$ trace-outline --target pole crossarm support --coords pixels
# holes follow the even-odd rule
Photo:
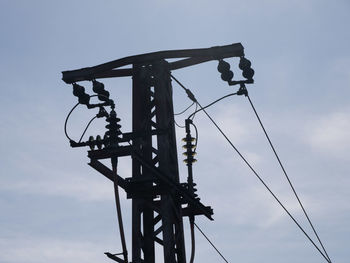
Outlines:
[[[130,146],[121,146],[114,148],[110,148],[98,150],[92,150],[88,152],[88,157],[91,159],[106,159],[114,157],[118,157],[127,156],[131,155],[132,151],[132,147]]]
[[[157,184],[161,183],[164,187],[158,186],[153,187],[150,189],[144,189],[137,194],[143,195],[147,190],[151,194],[159,194],[162,192],[167,191],[167,192],[171,191],[176,194],[178,194],[185,204],[188,203],[192,209],[186,207],[184,216],[188,216],[192,212],[197,215],[203,214],[204,215],[211,220],[212,220],[213,211],[210,206],[205,206],[198,200],[184,187],[180,184],[172,180],[166,176],[158,169],[150,165],[140,156],[134,152],[132,157],[135,158],[151,171],[154,176],[148,179],[152,182]],[[89,165],[99,172],[112,181],[114,181],[113,171],[96,159],[90,157],[90,161]],[[125,179],[118,175],[118,185],[121,187],[131,196],[135,195],[134,191],[133,182],[129,179]],[[90,151],[89,154],[91,157],[93,151]],[[106,157],[104,155],[102,159]]]
[[[106,63],[91,67],[68,71],[63,71],[63,81],[69,84],[85,80],[91,80],[101,78],[120,77],[133,75],[133,70],[130,68],[116,69],[125,66],[135,64],[142,64],[154,61],[166,59],[173,59],[180,58],[180,60],[170,63],[170,70],[178,69],[194,65],[213,60],[223,59],[230,57],[240,57],[244,56],[244,49],[241,43],[230,44],[232,45],[218,46],[208,48],[161,51],[131,56],[112,61]]]
[[[136,153],[134,152],[132,156],[132,158],[136,159],[151,171],[152,173],[160,182],[168,187],[175,193],[179,195],[183,200],[184,202],[182,203],[187,203],[195,210],[197,214],[201,214],[205,215],[208,219],[213,220],[212,216],[213,214],[213,210],[209,207],[205,206],[189,192],[189,190],[184,187],[180,184],[174,181],[170,178],[166,176],[157,168],[150,165],[145,161]]]
[[[102,174],[113,182],[114,182],[114,176],[113,171],[99,161],[95,159],[90,159],[90,162],[87,164],[89,165]],[[125,180],[125,179],[118,175],[118,185],[124,189],[124,191],[127,187],[127,183]]]

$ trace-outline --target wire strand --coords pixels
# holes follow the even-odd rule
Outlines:
[[[277,160],[294,194],[304,214],[320,244],[323,250],[329,261],[330,262],[332,261],[331,260],[323,244],[320,239],[318,234],[312,223],[310,218],[304,207],[287,173],[283,165],[269,136],[262,122],[260,117],[257,112],[254,106],[252,101],[248,95],[247,97],[256,117],[259,122],[262,129]]]
[[[90,125],[97,117],[98,116],[96,116],[92,118],[88,123],[79,140],[79,144],[83,138],[83,137],[85,134],[87,130]]]
[[[237,95],[237,91],[236,93],[231,93],[220,98],[216,100],[202,108],[201,108],[198,110],[197,110],[188,117],[189,118],[193,117],[191,116],[194,115],[200,111],[209,107],[220,101],[221,101],[221,100],[234,95]]]
[[[177,123],[175,119],[174,118],[174,122],[177,127],[181,128],[185,128],[185,126],[182,126]]]
[[[117,166],[117,157],[113,157],[111,158],[112,166],[112,171],[114,176],[113,180],[114,190],[115,199],[117,215],[118,222],[123,252],[122,253],[124,257],[124,263],[128,263],[128,254],[127,250],[123,224],[121,208],[118,187],[118,181]]]
[[[178,113],[175,113],[174,116],[176,116],[180,115],[184,113],[189,109],[195,104],[195,102],[191,102],[193,103],[187,107],[187,108],[182,111]]]
[[[73,141],[69,136],[67,130],[67,124],[71,114],[72,114],[72,113],[77,107],[80,103],[79,101],[74,107],[73,105],[73,107],[68,114],[65,120],[64,127],[64,132],[66,137],[71,141]],[[97,95],[89,95],[90,98],[99,96]]]
[[[197,148],[198,140],[199,136],[197,127],[196,126],[192,121],[190,124],[191,125],[195,128],[196,136],[195,141],[195,145],[194,152],[196,152]]]
[[[200,232],[206,239],[216,251],[226,263],[230,263],[228,261],[216,247],[211,241],[205,234],[198,226],[195,222],[194,224],[196,227]]]
[[[192,116],[191,120],[193,121],[194,118],[196,114],[198,108],[198,104],[196,102],[195,111],[190,115]]]
[[[253,168],[243,155],[240,152],[233,144],[231,141],[216,123],[206,111],[205,108],[203,111],[208,117],[232,147],[242,159],[246,164],[259,180],[265,187],[279,204],[283,209],[289,216],[303,233],[326,260],[327,262],[331,263],[329,260],[314,242],[301,226],[298,222],[291,214],[278,198],[267,185],[264,181],[259,175]]]
[[[191,240],[191,254],[189,263],[193,263],[194,262],[195,254],[195,239],[194,226],[194,222],[191,222],[190,224]]]
[[[67,116],[65,120],[64,127],[64,131],[67,138],[71,141],[73,140],[69,137],[69,136],[67,132],[67,126],[68,120],[70,116],[75,109],[80,103],[78,102],[70,111]]]

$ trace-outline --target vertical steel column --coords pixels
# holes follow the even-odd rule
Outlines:
[[[179,182],[178,168],[175,133],[173,110],[171,82],[167,62],[162,60],[142,65],[133,65],[133,132],[139,134],[143,134],[142,138],[135,139],[133,142],[134,147],[145,161],[160,170],[174,181]],[[151,195],[144,198],[133,198],[132,231],[132,255],[133,263],[145,262],[150,263],[155,263],[155,242],[163,246],[165,263],[186,263],[183,227],[181,209],[181,204],[178,195],[169,188],[168,192],[162,194],[157,198]],[[137,160],[133,159],[133,178],[145,179],[143,183],[145,187],[154,185],[152,182],[147,182],[147,178],[153,175]],[[166,131],[153,136],[153,141],[151,131]],[[155,226],[161,224],[155,231]],[[162,232],[162,237],[157,236]]]
[[[148,262],[152,263],[155,262],[155,258],[153,234],[154,230],[153,219],[153,210],[146,205],[153,202],[153,197],[147,198],[132,198],[132,262],[135,263]],[[145,134],[150,134],[152,129],[151,122],[152,117],[151,92],[151,86],[149,80],[150,77],[146,66],[134,65],[133,82],[133,105],[132,114],[133,132]],[[152,162],[152,136],[151,135],[133,140],[133,146],[146,162]],[[132,162],[132,178],[139,179],[147,178],[148,174],[147,168],[143,167],[137,160],[133,159]],[[145,182],[145,187],[148,184],[153,184]]]

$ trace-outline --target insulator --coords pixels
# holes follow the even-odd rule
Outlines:
[[[112,130],[118,132],[116,133],[121,134],[120,129],[121,127],[122,126],[116,123],[109,123],[111,124],[108,124],[105,126],[108,130]]]
[[[198,161],[197,160],[193,158],[189,159],[185,159],[184,160],[183,159],[184,163],[188,164],[189,162],[193,163]]]
[[[108,132],[106,132],[103,138],[103,143],[104,147],[108,147],[109,145],[109,137],[107,133]]]
[[[242,75],[247,79],[252,79],[254,75],[255,72],[254,71],[252,68],[249,68],[245,70],[244,69]]]
[[[197,153],[196,152],[192,152],[191,151],[190,156],[195,156]],[[188,156],[188,153],[187,152],[183,152],[184,157],[185,156]]]
[[[110,123],[105,126],[106,128],[107,129],[112,132],[119,132],[119,131],[121,127],[122,126],[117,123],[111,122],[113,123]]]
[[[184,149],[188,149],[190,147],[192,149],[196,148],[196,145],[191,144],[190,146],[186,144],[181,147]]]
[[[232,79],[234,75],[234,73],[230,70],[231,71],[226,71],[221,74],[221,79],[224,81],[228,81],[232,80]]]
[[[120,118],[118,118],[116,113],[114,109],[109,113],[109,117],[106,118],[106,121],[109,123],[105,126],[107,129],[105,136],[108,136],[108,146],[112,146],[113,145],[118,144],[118,142],[119,136],[123,133],[120,131],[121,125],[117,123],[121,122],[120,121]]]
[[[230,69],[230,64],[227,62],[223,60],[219,60],[219,65],[218,63],[217,70],[221,73],[222,73],[226,71],[229,71]]]
[[[73,95],[78,97],[83,94],[85,93],[85,91],[84,87],[77,84],[73,84]]]
[[[89,104],[90,97],[89,95],[85,93],[85,91],[84,87],[77,84],[73,84],[73,95],[78,97],[78,99],[79,103],[87,105]]]
[[[107,122],[111,122],[112,121],[116,122],[120,122],[121,119],[116,116],[117,115],[112,113],[111,113],[109,117],[107,118],[106,119]],[[113,112],[115,113],[115,111]]]
[[[255,72],[254,71],[251,67],[251,62],[247,59],[243,57],[242,57],[239,64],[239,68],[243,71],[242,73],[243,77],[249,80],[252,80],[253,77]]]
[[[109,92],[104,89],[104,84],[95,80],[93,82],[93,91],[98,94],[98,99],[102,101],[109,101]]]
[[[102,149],[102,144],[103,146],[102,140],[100,135],[97,135],[96,140],[96,145],[98,149]]]
[[[88,144],[91,150],[94,150],[95,143],[94,142],[94,137],[92,136],[90,136],[88,142]]]
[[[217,68],[218,70],[221,74],[221,79],[225,81],[229,81],[233,79],[234,74],[230,69],[230,64],[221,59],[220,61],[219,59],[219,63]]]
[[[239,67],[242,71],[243,70],[246,68],[250,68],[251,66],[251,62],[247,59],[243,57],[240,59],[239,66]]]
[[[182,139],[183,142],[187,142],[189,140],[185,137],[183,138]],[[192,142],[196,140],[194,137],[190,137],[190,141]]]

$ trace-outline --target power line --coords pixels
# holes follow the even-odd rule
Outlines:
[[[191,120],[193,121],[194,118],[196,114],[198,107],[197,102],[195,105],[195,109],[193,113],[191,114],[192,116]]]
[[[184,113],[189,109],[196,103],[194,102],[191,103],[193,104],[190,104],[187,108],[182,111],[178,113],[175,113],[174,116],[178,116]],[[177,127],[181,128],[185,128],[185,126],[182,126],[177,123],[174,117],[174,122]],[[197,104],[196,107],[195,112],[197,109]]]
[[[70,140],[68,141],[72,141],[72,140],[69,136],[67,130],[67,126],[68,120],[70,116],[72,113],[80,103],[78,102],[70,111],[67,116],[65,120],[64,126],[64,130],[66,137]]]
[[[79,144],[83,138],[83,137],[85,134],[87,130],[90,125],[97,117],[98,116],[96,116],[92,118],[88,123],[81,136],[79,140]]]
[[[196,103],[194,101],[192,104],[187,107],[187,108],[182,111],[178,113],[174,113],[174,116],[176,116],[180,115],[184,113],[189,109]]]
[[[192,92],[188,89],[179,81],[172,75],[171,76],[186,92],[188,96],[191,100],[196,102],[198,105],[203,111],[218,130],[223,136],[230,145],[236,152],[246,164],[258,179],[279,204],[288,215],[308,239],[328,263],[332,263],[319,248],[315,243],[305,231],[298,222],[287,209],[278,198],[267,185],[264,181],[254,169],[247,160],[240,152],[232,142],[227,136],[213,119],[201,105],[196,99]]]
[[[248,94],[247,97],[251,106],[253,110],[268,141],[270,146],[273,151],[276,158],[288,182],[300,206],[312,229],[320,244],[323,250],[329,261],[330,262],[332,261],[331,260],[325,248],[320,239],[318,234],[311,221],[311,220],[308,215],[293,185],[278,155],[264,126]]]
[[[201,108],[198,110],[197,110],[188,117],[189,118],[190,118],[200,111],[201,111],[211,106],[220,101],[221,101],[221,100],[234,95],[237,95],[237,91],[236,93],[231,93],[220,98],[207,105],[202,108]]]
[[[185,126],[182,126],[177,123],[175,119],[174,118],[174,122],[177,127],[181,128],[185,128]]]
[[[78,105],[79,107],[80,102],[78,102],[69,112],[65,120],[64,127],[64,131],[65,135],[69,141],[73,141],[69,136],[67,130],[67,124],[70,117],[72,113],[77,107]],[[87,125],[83,133],[80,138],[79,142],[81,142],[82,139],[87,129],[91,123],[95,118],[93,118]],[[96,97],[99,95],[90,95],[89,94],[89,98]],[[107,96],[101,95],[100,96],[106,97]]]
[[[242,159],[246,164],[259,180],[265,187],[279,204],[283,209],[289,216],[304,234],[314,246],[321,254],[326,260],[327,262],[331,263],[329,260],[314,242],[301,226],[297,221],[291,214],[278,198],[267,185],[264,181],[253,168],[243,155],[240,152],[233,144],[226,135],[211,117],[206,111],[207,110],[203,110],[203,111],[208,117],[232,147]]]
[[[195,222],[194,224],[196,227],[200,232],[206,239],[216,251],[226,263],[230,263],[227,260],[222,254],[210,240],[205,234],[198,226]]]

